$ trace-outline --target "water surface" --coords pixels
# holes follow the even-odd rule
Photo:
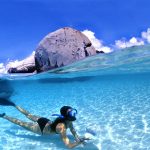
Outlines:
[[[52,119],[54,119],[51,115],[54,113],[59,113],[59,109],[64,105],[70,105],[78,110],[77,120],[74,124],[77,131],[81,136],[88,135],[92,137],[92,140],[84,147],[80,146],[75,149],[108,150],[150,150],[150,71],[150,48],[148,44],[147,46],[138,47],[134,47],[109,54],[102,54],[88,58],[79,62],[63,68],[36,75],[1,75],[0,86],[0,97],[5,96],[32,113]],[[0,119],[0,149],[5,150],[30,150],[28,149],[37,150],[64,150],[66,148],[58,135],[48,136],[40,136],[30,132],[5,120]],[[19,118],[24,121],[30,121],[13,107],[0,107],[0,113],[4,112],[8,115]],[[69,137],[71,137],[70,133],[68,132]]]

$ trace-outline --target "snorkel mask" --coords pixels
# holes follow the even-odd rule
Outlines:
[[[61,115],[59,114],[54,114],[51,116],[58,116],[60,118],[65,119],[69,121],[75,121],[76,120],[77,110],[69,106],[63,106],[60,110]]]
[[[70,121],[75,121],[76,120],[77,110],[73,108],[72,109],[68,109],[67,114],[67,119]]]

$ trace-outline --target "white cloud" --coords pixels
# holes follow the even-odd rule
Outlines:
[[[87,30],[85,30],[81,32],[83,33],[83,34],[87,36],[92,43],[93,46],[97,49],[101,47],[102,47],[102,41],[97,39],[95,36],[95,33],[91,31]]]
[[[150,43],[150,28],[148,28],[147,31],[143,31],[141,34],[141,38],[137,38],[133,37],[128,41],[124,39],[120,40],[116,40],[115,42],[115,46],[118,48],[124,48],[128,47],[137,46],[144,45],[146,43]]]
[[[4,67],[4,64],[2,63],[0,63],[0,69]]]
[[[103,42],[95,37],[95,33],[89,30],[85,30],[81,32],[88,37],[92,44],[95,48],[96,50],[103,51],[106,53],[108,53],[112,51],[113,50],[109,47],[105,46],[103,46]]]
[[[3,63],[0,63],[0,74],[6,73],[6,71],[5,67]]]
[[[144,40],[140,38],[137,38],[133,37],[128,41],[124,40],[126,39],[120,40],[116,40],[115,42],[115,46],[118,48],[125,48],[129,47],[136,46],[144,45]]]
[[[106,53],[109,53],[113,51],[113,49],[110,49],[112,48],[105,46],[103,46],[99,49],[97,50],[101,50]]]
[[[148,28],[147,31],[145,31],[141,33],[141,37],[135,38],[137,37],[132,37],[131,39],[127,40],[124,38],[120,40],[116,40],[114,46],[118,48],[119,49],[127,48],[128,47],[137,46],[144,45],[146,43],[150,43],[150,28]],[[105,52],[106,53],[112,52],[113,50],[114,49],[108,46],[104,46],[103,43],[103,41],[98,39],[95,37],[95,33],[89,30],[84,30],[82,33],[86,35],[92,43],[92,44],[96,49],[97,50],[101,51],[101,50]]]
[[[150,43],[150,27],[149,29],[148,27],[147,32],[142,32],[141,35],[143,39],[147,40],[148,43]]]

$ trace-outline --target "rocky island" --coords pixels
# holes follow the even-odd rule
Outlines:
[[[68,65],[79,60],[81,60],[89,56],[95,55],[97,52],[95,48],[93,47],[91,42],[84,34],[79,31],[69,27],[65,27],[55,31],[55,32],[50,33],[41,40],[37,47],[35,51],[35,55],[30,58],[30,62],[28,59],[23,60],[22,64],[21,65],[14,68],[9,68],[8,71],[10,73],[31,73],[36,71],[38,73],[50,70],[56,68]]]

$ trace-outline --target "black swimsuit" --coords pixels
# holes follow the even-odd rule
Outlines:
[[[51,122],[50,128],[51,128],[52,131],[56,132],[57,135],[56,128],[57,124],[60,123],[64,123],[67,128],[67,125],[65,119],[59,118],[58,118],[53,122],[52,122],[48,119],[43,117],[42,117],[38,119],[37,122],[38,123],[42,133],[43,134],[44,127],[45,127],[48,122]]]
[[[44,117],[40,118],[37,120],[37,124],[38,123],[42,133],[43,135],[43,130],[45,126],[50,120],[46,118],[42,118]]]

